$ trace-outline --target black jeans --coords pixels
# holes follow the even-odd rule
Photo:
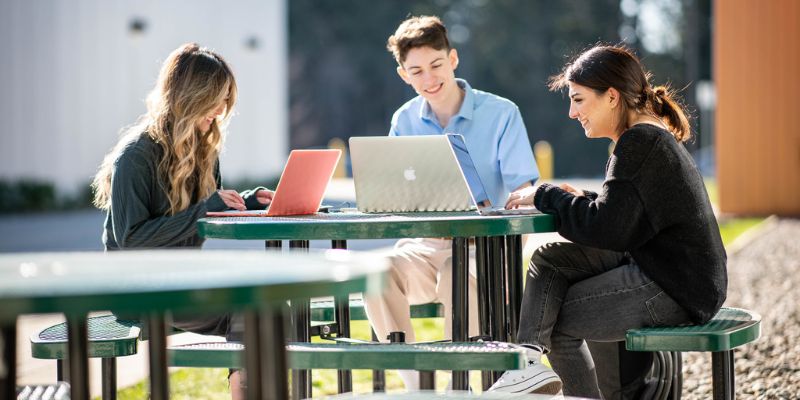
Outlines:
[[[627,253],[596,249],[572,243],[550,243],[537,249],[530,262],[522,304],[517,342],[540,345],[547,351],[550,362],[563,381],[565,395],[602,398],[595,369],[606,368],[602,360],[594,360],[585,340],[596,342],[617,342],[623,340],[628,329],[640,327],[676,325],[690,323],[689,314],[654,282],[644,274]]]

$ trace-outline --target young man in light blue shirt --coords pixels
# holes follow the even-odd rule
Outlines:
[[[458,65],[458,52],[450,47],[445,28],[438,17],[410,17],[400,25],[394,35],[390,36],[387,47],[398,63],[397,72],[419,95],[398,109],[393,116],[389,136],[432,135],[455,133],[462,134],[492,204],[500,206],[505,204],[510,192],[532,185],[539,176],[525,127],[517,106],[507,99],[471,88],[465,80],[455,78],[454,72]],[[399,240],[391,255],[390,283],[381,296],[365,298],[366,311],[370,322],[378,337],[383,341],[392,331],[404,331],[407,343],[416,341],[410,318],[410,305],[437,302],[443,303],[446,316],[451,315],[452,296],[451,292],[452,258],[451,239],[419,238]],[[469,281],[469,335],[478,335],[477,294],[475,277],[472,271]],[[419,389],[418,374],[414,371],[399,371],[408,390]],[[450,318],[445,318],[445,337],[451,337]]]

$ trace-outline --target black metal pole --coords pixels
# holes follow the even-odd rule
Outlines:
[[[101,390],[103,400],[116,400],[117,396],[116,390],[117,384],[117,366],[115,357],[101,358],[101,378],[102,376]]]
[[[507,261],[506,266],[509,304],[508,309],[508,328],[507,341],[516,342],[520,313],[523,291],[522,280],[523,276],[522,257],[522,240],[521,235],[510,235],[506,237],[506,257]]]
[[[452,338],[454,342],[468,342],[469,313],[468,315],[468,261],[469,257],[468,242],[467,238],[461,237],[453,237],[452,254],[452,294],[453,298],[452,303]],[[469,375],[468,371],[453,371],[452,376],[452,386],[454,390],[467,390],[469,385]]]
[[[265,384],[263,388],[264,398],[271,399],[284,399],[288,398],[288,381],[287,370],[285,328],[283,307],[276,310],[268,309],[262,312],[261,317],[262,328],[261,333],[260,358],[262,366],[262,372]]]
[[[506,331],[505,300],[506,290],[505,290],[503,246],[503,237],[490,237],[488,240],[489,244],[488,249],[489,257],[488,269],[491,276],[490,281],[492,285],[491,312],[491,335],[494,341],[507,341]],[[493,371],[491,381],[493,384],[499,377],[501,372],[497,371]]]
[[[2,364],[5,368],[5,376],[0,375],[0,397],[8,399],[17,399],[16,392],[16,322],[7,325],[3,325],[0,329],[0,338],[3,344],[2,349]]]
[[[150,378],[150,400],[167,400],[169,396],[169,380],[167,368],[166,351],[166,324],[163,314],[154,312],[148,315],[149,335],[149,356]]]
[[[682,378],[682,352],[671,352],[674,367],[671,388],[668,398],[672,400],[680,400],[682,393],[682,387],[683,383]]]
[[[496,237],[489,238],[490,243],[489,270],[493,277],[492,281],[496,285],[495,287],[492,310],[493,328],[492,336],[494,340],[503,341],[508,341],[507,332],[506,301],[505,269],[504,244],[504,236]]]
[[[716,400],[730,400],[735,398],[734,387],[733,350],[726,351],[712,352],[712,371],[713,377],[712,382],[713,398]]]
[[[350,320],[349,295],[334,297],[335,320],[337,321],[337,337],[350,337]],[[349,370],[338,370],[338,393],[346,393],[352,391],[352,372]],[[346,240],[332,240],[332,249],[347,249],[347,244]]]
[[[476,237],[475,241],[476,249],[476,275],[478,290],[478,310],[480,335],[486,337],[491,337],[490,318],[490,306],[489,276],[487,263],[488,259],[487,247],[488,243],[486,237]],[[481,371],[482,390],[486,390],[493,384],[491,371]]]
[[[68,363],[71,391],[71,398],[78,399],[89,399],[88,355],[88,328],[86,319],[86,315],[74,316],[76,315],[67,315],[68,345]]]
[[[245,327],[244,332],[244,359],[247,387],[247,391],[246,395],[248,400],[259,400],[263,397],[264,383],[265,379],[264,372],[261,367],[262,363],[261,354],[261,338],[264,332],[261,332],[260,317],[258,311],[254,310],[248,310],[244,312],[244,323]],[[231,387],[231,392],[239,389]],[[269,362],[264,363],[269,365]]]
[[[489,315],[490,317],[489,300],[488,270],[487,263],[487,237],[477,237],[475,241],[476,249],[476,276],[478,293],[478,297],[477,301],[478,305],[479,327],[481,336],[490,336],[490,324]]]
[[[300,342],[310,342],[310,302],[308,298],[291,299],[292,311],[292,317],[294,324],[295,332],[295,336],[294,340]],[[292,377],[292,396],[296,399],[304,399],[312,396],[311,370],[293,370]],[[309,243],[307,240],[289,240],[289,247],[291,251],[308,251]]]
[[[68,381],[68,377],[66,376],[64,364],[64,360],[62,359],[57,359],[56,362],[57,371],[56,372],[57,381]]]
[[[420,390],[435,390],[435,371],[419,371],[419,380]]]
[[[373,373],[372,377],[373,385],[373,392],[385,392],[385,370],[373,370],[372,373]],[[377,336],[374,330],[371,329],[372,342],[378,342]]]

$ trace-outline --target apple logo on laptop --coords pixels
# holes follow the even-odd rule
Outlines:
[[[409,181],[412,181],[416,179],[415,170],[412,168],[414,167],[410,167],[404,170],[404,178]]]

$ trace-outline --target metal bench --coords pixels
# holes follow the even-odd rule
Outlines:
[[[101,358],[102,399],[112,400],[116,398],[116,357],[126,356],[136,354],[138,350],[138,340],[148,340],[139,320],[122,320],[111,314],[88,317],[89,336],[88,351],[90,357]],[[67,331],[65,322],[44,329],[30,337],[32,358],[43,359],[53,359],[57,361],[57,380],[64,380],[63,362],[67,353]],[[334,303],[332,298],[316,299],[311,302],[311,316],[312,322],[311,331],[313,335],[327,336],[336,330]],[[420,318],[441,317],[443,313],[441,304],[431,303],[412,306],[412,318]],[[362,298],[355,298],[350,301],[351,320],[367,320]]]
[[[322,298],[320,299],[312,299],[310,304],[312,325],[311,332],[311,336],[326,336],[333,332],[337,331],[334,302],[332,298]],[[428,304],[414,305],[411,306],[411,318],[428,318],[443,317],[443,306],[439,303],[426,303]],[[360,320],[367,320],[367,318],[362,298],[351,298],[349,304],[351,321]]]
[[[288,367],[294,369],[336,369],[341,370],[364,369],[378,370],[397,369],[420,370],[420,385],[422,389],[433,389],[435,370],[467,371],[471,370],[498,371],[523,368],[528,359],[522,349],[512,344],[497,342],[446,342],[409,344],[399,343],[384,344],[378,343],[290,343],[287,347]],[[180,367],[219,368],[240,368],[244,366],[244,347],[241,343],[229,342],[211,342],[168,347],[167,352],[169,366]]]
[[[748,310],[736,308],[722,308],[712,320],[703,325],[696,325],[673,327],[660,327],[636,329],[629,330],[626,335],[626,348],[631,351],[680,352],[712,352],[712,363],[713,395],[714,399],[733,399],[735,395],[734,362],[734,349],[757,340],[760,336],[760,327],[761,315]],[[676,371],[680,371],[679,365]]]
[[[136,354],[138,350],[138,341],[140,333],[139,321],[131,320],[118,320],[114,314],[95,316],[87,318],[88,330],[88,356],[95,358],[101,358],[102,399],[112,400],[116,398],[116,357],[126,356]],[[57,381],[64,380],[63,360],[67,357],[67,330],[66,323],[60,323],[44,329],[31,336],[31,353],[33,358],[42,359],[57,359]]]

